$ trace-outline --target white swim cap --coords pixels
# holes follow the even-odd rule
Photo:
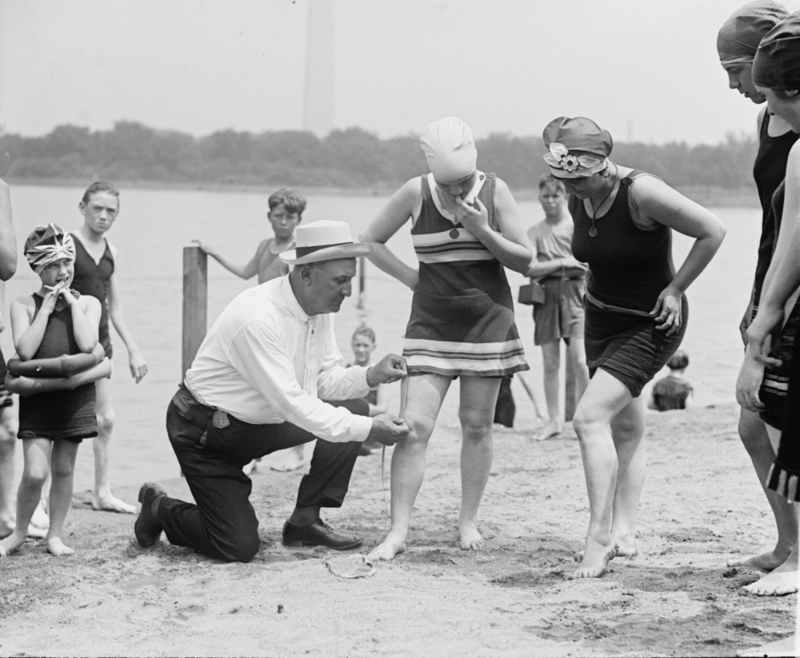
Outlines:
[[[444,184],[454,182],[469,176],[476,170],[477,156],[477,151],[472,133],[468,125],[456,117],[446,117],[428,125],[420,137],[421,146],[427,160],[430,169],[436,181]]]

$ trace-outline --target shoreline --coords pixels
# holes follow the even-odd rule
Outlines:
[[[140,180],[122,180],[113,182],[118,188],[127,189],[187,191],[201,191],[227,193],[248,193],[268,195],[283,187],[296,187],[291,185],[273,184],[256,184],[148,181]],[[675,189],[694,201],[706,207],[726,207],[760,208],[756,188],[730,189],[701,186],[699,187],[676,187]],[[373,186],[348,188],[342,187],[302,187],[302,192],[307,196],[389,197],[395,192],[398,186],[378,184]],[[32,186],[71,187],[84,188],[87,183],[86,179],[37,179],[17,178],[10,176],[5,179],[9,185]],[[516,188],[512,191],[516,199],[522,201],[538,200],[538,188]]]
[[[0,654],[66,655],[435,656],[450,655],[521,656],[725,656],[784,637],[794,629],[796,596],[758,598],[741,589],[761,576],[756,570],[726,567],[726,560],[761,550],[775,539],[767,504],[736,430],[738,414],[735,404],[647,415],[649,468],[642,499],[636,559],[614,559],[602,579],[568,580],[589,516],[579,448],[573,434],[545,442],[531,442],[528,430],[495,430],[495,460],[482,505],[480,526],[489,543],[485,552],[465,552],[457,548],[460,432],[453,416],[442,418],[431,441],[426,477],[415,508],[408,551],[390,563],[380,563],[373,578],[346,581],[329,574],[324,561],[337,555],[323,549],[288,550],[280,544],[281,525],[292,509],[301,473],[255,473],[252,501],[260,520],[261,549],[250,564],[225,564],[163,541],[150,551],[132,544],[133,516],[90,511],[88,493],[76,490],[64,540],[76,548],[75,556],[57,559],[47,555],[41,542],[31,542],[0,563],[7,586],[0,591]],[[365,535],[364,553],[376,544],[387,529],[388,462],[382,473],[380,452],[358,460],[344,507],[324,513],[336,527]],[[185,481],[175,478],[161,482],[172,496],[189,497]],[[119,490],[124,498],[134,500],[138,486]]]

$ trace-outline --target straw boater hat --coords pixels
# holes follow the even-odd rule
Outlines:
[[[323,220],[310,223],[297,227],[295,243],[297,248],[281,252],[280,259],[291,265],[298,265],[329,260],[360,257],[369,254],[372,250],[372,246],[365,243],[353,243],[349,226],[346,222]]]

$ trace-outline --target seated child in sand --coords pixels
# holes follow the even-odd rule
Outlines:
[[[376,336],[373,329],[363,323],[354,331],[351,341],[351,345],[354,356],[354,361],[348,364],[348,367],[355,365],[365,367],[370,367],[375,365],[372,359],[372,354],[376,346]],[[370,417],[386,412],[387,408],[385,388],[379,385],[378,388],[371,390],[365,398],[369,405],[369,413]],[[359,456],[363,456],[371,454],[372,449],[379,447],[379,443],[368,438],[362,445]]]
[[[17,495],[16,525],[12,534],[0,542],[0,558],[23,545],[28,533],[28,527],[41,496],[42,488],[49,474],[51,478],[49,501],[50,525],[46,540],[47,550],[54,555],[68,555],[75,552],[62,541],[65,518],[71,504],[74,468],[78,447],[83,439],[97,436],[95,380],[110,375],[110,364],[98,342],[98,329],[101,313],[100,301],[90,295],[80,295],[69,287],[74,275],[75,249],[73,238],[56,225],[35,228],[25,243],[25,256],[42,283],[34,295],[17,298],[11,304],[10,313],[16,356],[9,361],[6,388],[20,394],[18,438],[23,441],[24,469]],[[66,375],[76,372],[75,362],[82,363],[75,375],[49,378],[54,369]],[[42,373],[47,378],[37,379],[36,373]],[[21,371],[28,376],[17,376]]]
[[[229,271],[245,280],[257,275],[259,285],[280,276],[288,274],[290,267],[279,258],[279,254],[294,247],[294,231],[301,221],[306,205],[306,197],[294,190],[282,188],[268,198],[268,209],[267,217],[274,233],[274,237],[264,239],[259,244],[253,257],[244,264],[237,263],[219,253],[216,248],[200,239],[193,240],[201,250],[216,260]],[[279,452],[280,457],[270,465],[273,470],[284,471],[296,470],[306,464],[304,445],[299,445]],[[248,474],[254,470],[259,458],[244,468]]]
[[[693,398],[693,389],[691,384],[682,376],[689,364],[689,359],[686,353],[679,350],[668,360],[666,365],[670,371],[669,375],[657,381],[653,386],[651,398],[648,403],[648,408],[660,411],[664,411],[689,408],[692,404]]]

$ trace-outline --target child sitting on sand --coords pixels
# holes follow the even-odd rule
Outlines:
[[[374,363],[371,356],[376,346],[376,336],[373,329],[363,323],[354,331],[351,341],[351,345],[354,356],[354,361],[348,364],[348,367],[353,366],[372,367]],[[364,398],[369,403],[369,415],[374,416],[386,412],[385,390],[380,386],[372,391]],[[359,456],[369,455],[373,448],[378,448],[380,444],[369,439],[362,444]]]
[[[43,379],[39,384],[27,377],[7,378],[8,389],[20,393],[18,438],[23,440],[24,469],[17,495],[16,525],[13,533],[0,542],[0,558],[13,551],[23,544],[28,534],[28,527],[41,495],[42,488],[49,474],[51,478],[49,501],[50,525],[46,539],[47,551],[56,556],[73,554],[74,550],[63,543],[62,536],[65,519],[71,503],[74,468],[78,447],[83,439],[97,436],[95,383],[84,383],[78,387],[67,376],[59,380]],[[34,360],[63,362],[64,355],[97,355],[97,360],[102,359],[103,349],[98,347],[98,330],[101,314],[101,303],[90,295],[81,295],[69,287],[74,275],[75,245],[72,237],[57,226],[36,227],[26,241],[23,253],[41,280],[41,287],[33,295],[17,298],[11,303],[10,314],[17,361],[27,365]],[[51,390],[62,386],[68,390]],[[108,364],[105,377],[111,372]],[[35,393],[28,397],[23,391]]]
[[[690,383],[686,380],[682,376],[689,363],[688,355],[684,352],[679,350],[669,359],[666,365],[670,370],[670,374],[655,383],[652,390],[652,395],[647,407],[660,411],[690,408],[692,400],[693,389]]]
[[[289,266],[279,259],[279,254],[294,247],[294,231],[301,221],[306,205],[306,198],[297,191],[283,188],[268,197],[268,211],[267,216],[275,236],[262,240],[252,258],[246,264],[237,264],[222,255],[211,245],[199,239],[194,240],[201,250],[216,260],[224,267],[234,274],[244,279],[249,279],[257,274],[259,285],[289,273]],[[284,471],[296,470],[306,463],[304,445],[300,445],[278,452],[281,457],[270,465],[273,470]],[[255,460],[244,468],[246,474],[254,471],[259,460]]]

